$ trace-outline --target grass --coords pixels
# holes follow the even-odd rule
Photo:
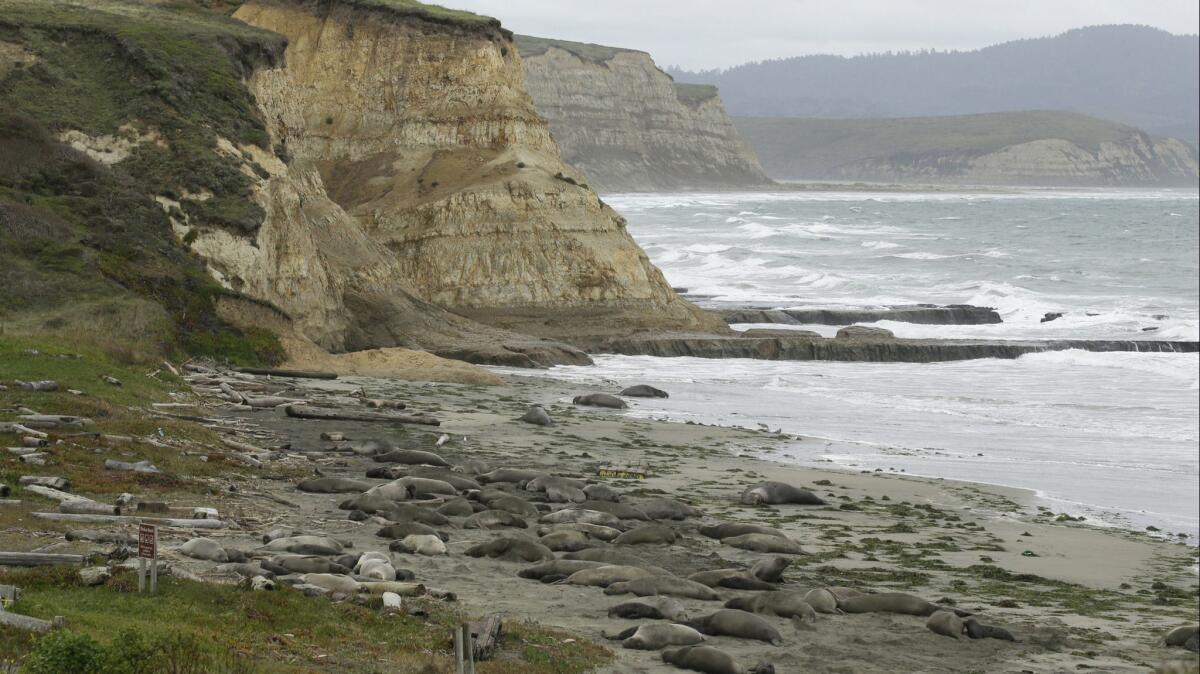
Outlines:
[[[523,58],[531,58],[544,54],[552,47],[561,49],[574,55],[584,61],[599,64],[610,60],[620,53],[633,50],[624,49],[588,43],[583,43],[522,35],[515,35],[514,40]]]
[[[449,9],[443,6],[424,3],[416,0],[333,0],[347,4],[374,9],[381,9],[401,17],[414,17],[445,25],[472,28],[500,28],[500,23],[497,19],[461,10]]]
[[[209,276],[202,263],[175,240],[167,214],[150,196],[159,195],[181,200],[177,216],[203,227],[224,227],[243,235],[254,234],[263,213],[251,197],[251,179],[241,171],[243,161],[217,152],[218,137],[243,145],[267,146],[268,136],[243,78],[253,67],[279,59],[285,42],[281,35],[259,30],[190,3],[163,5],[105,0],[77,4],[56,0],[0,0],[0,41],[21,47],[33,60],[0,75],[0,155],[7,159],[0,166],[0,286],[0,321],[29,323],[31,316],[46,316],[66,308],[99,303],[120,307],[139,297],[162,307],[164,315],[154,351],[171,354],[209,355],[245,364],[278,362],[281,350],[274,336],[237,330],[216,317],[216,300],[227,293]],[[57,142],[57,133],[75,129],[91,136],[125,137],[154,132],[161,140],[137,143],[128,157],[110,168]],[[183,194],[212,194],[208,200],[185,199]]]
[[[36,617],[65,616],[69,630],[89,636],[102,644],[129,630],[153,639],[190,637],[194,658],[215,662],[239,661],[238,671],[271,672],[335,672],[452,671],[451,629],[466,617],[452,605],[421,599],[406,599],[406,606],[423,608],[427,616],[421,617],[381,611],[376,599],[362,604],[350,602],[334,603],[322,598],[309,598],[287,587],[274,592],[250,592],[233,586],[204,584],[160,577],[158,594],[137,594],[135,574],[120,571],[104,585],[92,588],[80,586],[69,569],[55,569],[0,573],[0,583],[19,585],[24,594],[13,610]],[[609,652],[598,645],[535,625],[507,623],[496,658],[477,664],[477,671],[488,674],[570,674],[594,668],[612,659]],[[35,646],[28,634],[0,627],[0,660],[18,661]]]
[[[674,87],[678,100],[686,105],[694,108],[705,102],[713,99],[718,96],[718,90],[715,86],[709,85],[683,83],[675,82]]]
[[[758,154],[763,164],[774,174],[782,178],[815,179],[836,176],[836,168],[871,159],[891,159],[897,161],[919,161],[945,155],[976,156],[996,151],[1007,146],[1043,139],[1064,139],[1094,153],[1104,141],[1123,141],[1138,131],[1125,125],[1075,113],[1056,111],[1020,111],[956,116],[880,119],[756,118],[742,117],[735,120],[738,129]]]

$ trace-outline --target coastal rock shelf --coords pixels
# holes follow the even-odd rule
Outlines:
[[[668,335],[637,336],[599,341],[589,347],[588,352],[628,355],[648,355],[662,357],[745,358],[768,360],[929,363],[988,358],[1014,359],[1029,353],[1077,349],[1098,352],[1194,353],[1200,351],[1200,341],[1113,340],[1061,340],[1039,341],[901,339],[897,338],[867,339],[823,338],[811,336],[787,337],[726,337],[678,334]]]
[[[888,320],[908,323],[938,325],[974,325],[1003,323],[1001,317],[993,308],[968,305],[913,305],[866,309],[772,309],[746,308],[719,310],[714,311],[730,324],[743,323],[769,323],[794,325],[811,324],[843,326],[858,323],[867,323]]]

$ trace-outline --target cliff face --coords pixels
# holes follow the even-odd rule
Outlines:
[[[518,36],[528,86],[537,108],[548,121],[567,161],[584,172],[593,188],[603,191],[654,191],[761,186],[772,183],[730,120],[714,87],[677,84],[643,52]]]
[[[253,238],[191,220],[176,220],[177,235],[205,258],[216,277],[229,288],[275,304],[294,317],[303,333],[327,348],[340,350],[406,345],[453,354],[458,341],[488,342],[504,353],[494,358],[471,353],[465,357],[497,361],[544,356],[548,346],[498,330],[488,330],[462,316],[529,334],[562,338],[643,329],[712,327],[715,320],[677,297],[625,230],[624,221],[580,183],[583,177],[562,162],[550,133],[525,92],[520,60],[509,38],[494,22],[466,26],[353,3],[258,0],[243,4],[234,17],[289,38],[282,62],[253,71],[248,81],[281,159],[252,147],[225,144],[224,153],[254,179],[254,197],[266,215]]]
[[[1061,111],[1025,111],[961,116],[887,119],[824,119],[738,118],[737,123],[774,176],[790,179],[825,179],[900,182],[1058,186],[1195,185],[1198,177],[1196,150],[1178,139],[1155,140],[1141,130],[1099,118]]]

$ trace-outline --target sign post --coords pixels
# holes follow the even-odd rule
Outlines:
[[[146,560],[151,560],[150,581],[150,592],[154,593],[157,589],[157,526],[140,522],[138,533],[138,544],[139,592],[145,591]]]

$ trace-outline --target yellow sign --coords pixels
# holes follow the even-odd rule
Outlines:
[[[647,477],[646,473],[637,471],[616,469],[607,469],[603,468],[598,470],[598,477],[625,479],[632,479],[643,480]]]

